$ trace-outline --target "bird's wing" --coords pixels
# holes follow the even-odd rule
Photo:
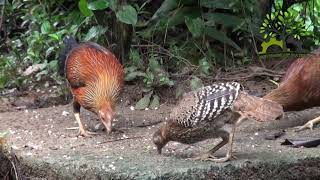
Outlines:
[[[235,82],[228,82],[226,83],[219,83],[204,87],[196,91],[190,92],[184,95],[182,100],[178,104],[172,111],[170,115],[170,119],[174,119],[179,124],[185,127],[192,127],[196,126],[199,122],[208,121],[212,121],[223,112],[233,104],[239,93],[240,89],[240,84]]]

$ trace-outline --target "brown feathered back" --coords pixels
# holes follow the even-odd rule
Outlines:
[[[301,110],[312,107],[320,105],[320,55],[311,55],[304,58],[300,58],[291,64],[278,88],[273,90],[263,98],[277,102],[282,105],[285,111],[297,110]]]
[[[95,43],[88,42],[90,43],[84,43],[79,45],[70,52],[67,58],[66,67],[66,73],[68,81],[70,85],[75,98],[81,105],[90,110],[98,110],[103,107],[107,103],[114,104],[123,86],[124,74],[123,68],[117,59],[110,51]]]

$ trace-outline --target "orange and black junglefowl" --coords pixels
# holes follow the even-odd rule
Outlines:
[[[80,108],[82,107],[96,114],[100,119],[106,128],[109,134],[112,130],[112,123],[115,104],[120,93],[123,87],[124,77],[124,72],[123,67],[118,60],[110,51],[99,45],[92,42],[78,43],[72,38],[67,38],[64,40],[65,44],[65,48],[60,57],[60,68],[65,72],[67,80],[69,84],[71,92],[73,96],[73,107],[74,115],[78,123],[80,135],[87,136],[94,133],[87,131],[83,125],[80,118]]]
[[[224,162],[230,160],[232,156],[232,147],[233,139],[236,127],[245,119],[252,118],[258,121],[270,121],[282,116],[283,112],[282,106],[270,100],[266,100],[249,95],[240,89],[240,84],[235,82],[228,82],[226,83],[219,83],[204,87],[194,91],[184,94],[182,98],[177,105],[173,109],[169,116],[168,120],[162,123],[159,129],[153,134],[153,141],[157,147],[158,153],[161,153],[162,148],[170,141],[174,141],[186,144],[191,144],[211,138],[217,138],[221,137],[222,141],[209,151],[192,159],[209,160],[216,162]],[[217,158],[213,156],[215,152],[228,143],[229,147],[225,157]],[[223,129],[223,127],[226,123],[234,124],[230,133]]]
[[[317,106],[320,106],[320,53],[316,51],[316,53],[307,57],[296,59],[291,65],[284,76],[282,81],[279,85],[279,87],[273,90],[262,98],[270,100],[277,102],[283,106],[284,111],[298,111]],[[309,128],[312,129],[314,124],[320,122],[320,117],[318,117],[309,121],[304,125],[297,128],[301,130]]]

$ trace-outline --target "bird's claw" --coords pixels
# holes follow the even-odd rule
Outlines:
[[[310,121],[308,122],[302,126],[299,126],[295,127],[295,132],[297,132],[307,129],[313,130],[313,127],[314,123]]]
[[[91,136],[96,135],[100,133],[93,132],[86,130],[79,130],[79,136],[88,137],[93,137]]]

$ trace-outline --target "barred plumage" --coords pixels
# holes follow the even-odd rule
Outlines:
[[[225,110],[231,106],[237,97],[239,93],[240,89],[240,84],[236,82],[228,82],[226,83],[219,83],[204,87],[199,89],[199,90],[187,93],[183,97],[183,98],[176,107],[175,107],[170,115],[170,119],[174,119],[181,125],[185,127],[194,127],[199,123],[205,121],[213,121],[218,116]]]
[[[272,121],[282,116],[283,111],[281,105],[261,98],[250,96],[245,92],[240,90],[240,84],[235,82],[228,82],[226,83],[219,83],[209,86],[201,88],[199,90],[185,94],[179,104],[175,107],[170,115],[169,119],[165,121],[153,135],[153,142],[157,147],[158,153],[161,153],[162,148],[170,141],[174,141],[186,144],[193,144],[208,139],[221,137],[223,140],[207,152],[193,159],[210,160],[216,162],[224,162],[230,160],[232,157],[232,144],[236,127],[245,119],[252,118],[258,121]],[[225,157],[219,158],[214,157],[214,153],[228,143],[228,150]],[[233,125],[230,133],[223,128],[226,123],[232,123]]]

